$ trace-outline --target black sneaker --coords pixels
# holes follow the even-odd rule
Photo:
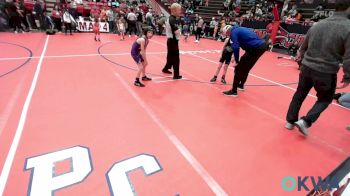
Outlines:
[[[228,91],[223,92],[224,95],[227,96],[237,97],[238,95],[237,91],[230,90]]]
[[[182,79],[182,76],[175,76],[174,75],[173,80],[178,80]]]
[[[162,72],[166,74],[172,74],[172,72],[166,69],[163,69]]]
[[[140,87],[144,87],[146,86],[139,81],[135,81],[134,84],[136,86]]]
[[[244,91],[245,90],[244,85],[239,85],[237,89],[241,91]]]
[[[227,84],[226,80],[224,79],[226,78],[222,78],[221,81],[222,84]]]
[[[151,81],[152,79],[146,76],[144,76],[143,78],[142,76],[142,81]]]
[[[217,78],[215,75],[210,81],[210,82],[214,83],[212,82],[216,82]]]

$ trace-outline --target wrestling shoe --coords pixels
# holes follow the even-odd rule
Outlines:
[[[144,76],[143,78],[142,76],[142,81],[151,81],[152,79],[146,76]]]
[[[215,76],[209,81],[213,83],[216,82],[217,78],[217,76]]]
[[[224,79],[226,78],[222,78],[221,81],[222,84],[227,84],[226,80]]]
[[[134,84],[136,86],[140,87],[144,87],[146,86],[139,81],[135,81]]]

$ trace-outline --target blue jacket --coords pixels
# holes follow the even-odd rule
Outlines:
[[[241,27],[237,25],[234,25],[231,31],[231,36],[230,36],[234,55],[236,63],[240,62],[239,61],[239,52],[241,47],[244,50],[259,48],[261,46],[265,43],[265,41],[259,37],[256,33],[245,27]]]

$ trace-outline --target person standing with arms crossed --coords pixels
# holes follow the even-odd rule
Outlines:
[[[343,64],[344,75],[342,81],[343,85],[338,88],[344,88],[348,86],[350,81],[350,22],[349,18],[350,12],[350,0],[337,0],[336,5],[336,11],[333,16],[323,20],[310,28],[303,43],[298,52],[297,60],[301,61],[301,70],[299,76],[299,84],[290,104],[286,119],[287,121],[285,128],[291,130],[296,126],[300,132],[306,137],[308,134],[308,128],[318,119],[320,115],[331,103],[336,89],[337,81],[337,74],[340,68],[339,64]],[[312,88],[316,90],[317,100],[306,116],[299,118],[299,112],[303,102]]]
[[[182,10],[181,5],[177,3],[173,3],[170,8],[171,10],[171,14],[166,22],[166,28],[165,26],[166,31],[167,41],[167,61],[165,66],[162,70],[162,72],[167,74],[171,74],[173,73],[168,70],[172,68],[173,68],[174,73],[173,78],[175,80],[183,79],[182,78],[181,74],[180,76],[179,67],[180,62],[179,49],[179,41],[181,33],[181,31],[179,27],[180,23],[180,21],[175,17],[180,17],[181,12]]]

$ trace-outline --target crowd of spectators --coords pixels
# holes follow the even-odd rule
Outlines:
[[[46,6],[43,0],[34,0],[33,6],[27,6],[23,0],[7,0],[0,9],[1,11],[2,20],[4,20],[4,24],[15,32],[27,32],[35,29],[41,31],[60,32],[65,31],[67,34],[67,30],[76,31],[77,20],[93,21],[97,18],[99,22],[103,22],[108,23],[110,33],[118,33],[121,31],[125,31],[129,36],[134,35],[138,35],[142,33],[142,27],[145,25],[154,27],[153,28],[159,35],[163,32],[165,21],[165,16],[154,11],[150,7],[144,0],[138,1],[129,1],[123,0],[119,1],[91,2],[79,0],[65,1],[67,0],[57,0],[50,14],[47,14],[46,10]],[[79,9],[80,6],[84,6],[84,9]]]
[[[64,30],[76,31],[77,20],[81,19],[93,21],[97,18],[100,22],[104,22],[108,23],[110,33],[119,33],[124,30],[127,35],[137,35],[141,33],[143,25],[152,26],[159,35],[163,34],[166,17],[163,15],[152,10],[145,0],[105,0],[94,2],[82,0],[57,0],[51,13],[47,14],[44,0],[33,0],[33,3],[28,5],[22,0],[6,0],[0,8],[0,20],[3,20],[2,25],[6,24],[16,32],[25,32],[33,29],[42,30],[51,30],[55,29],[60,33]],[[265,20],[269,21],[274,19],[273,11],[274,7],[278,8],[280,15],[280,19],[285,22],[300,22],[304,21],[302,11],[298,9],[295,3],[290,0],[285,0],[283,4],[278,4],[273,1],[259,0],[251,1],[251,8],[246,11],[246,13],[241,13],[241,0],[227,0],[223,2],[222,10],[218,10],[218,16],[214,17],[209,21],[197,23],[202,19],[198,14],[193,14],[195,9],[199,6],[208,6],[208,0],[169,0],[169,3],[176,2],[182,5],[183,9],[182,26],[187,28],[191,34],[201,35],[201,37],[211,37],[215,39],[219,37],[222,29],[227,24],[232,24],[235,22],[242,22],[242,20]],[[316,14],[311,20],[317,21],[325,16],[324,15]],[[315,9],[319,11],[314,13],[321,13],[324,8],[321,5]],[[200,34],[197,29],[201,29]]]
[[[19,0],[15,1],[11,0],[7,0],[6,2],[1,2],[0,7],[0,17],[2,21],[1,23],[2,25],[0,28],[1,30],[7,26],[13,28],[15,33],[20,32],[27,32],[35,28],[40,28],[44,29],[45,16],[46,12],[45,13],[46,8],[45,3],[41,0],[35,0],[32,5],[30,12],[25,5],[24,0]]]
[[[273,9],[276,6],[279,14],[280,21],[288,23],[299,23],[308,24],[312,25],[313,23],[325,18],[328,17],[328,13],[324,11],[326,6],[321,4],[314,9],[314,15],[310,18],[305,18],[303,14],[304,14],[302,9],[298,8],[296,1],[285,0],[282,5],[279,1],[273,1],[257,0],[245,14],[242,14],[244,19],[253,20],[274,20]]]

